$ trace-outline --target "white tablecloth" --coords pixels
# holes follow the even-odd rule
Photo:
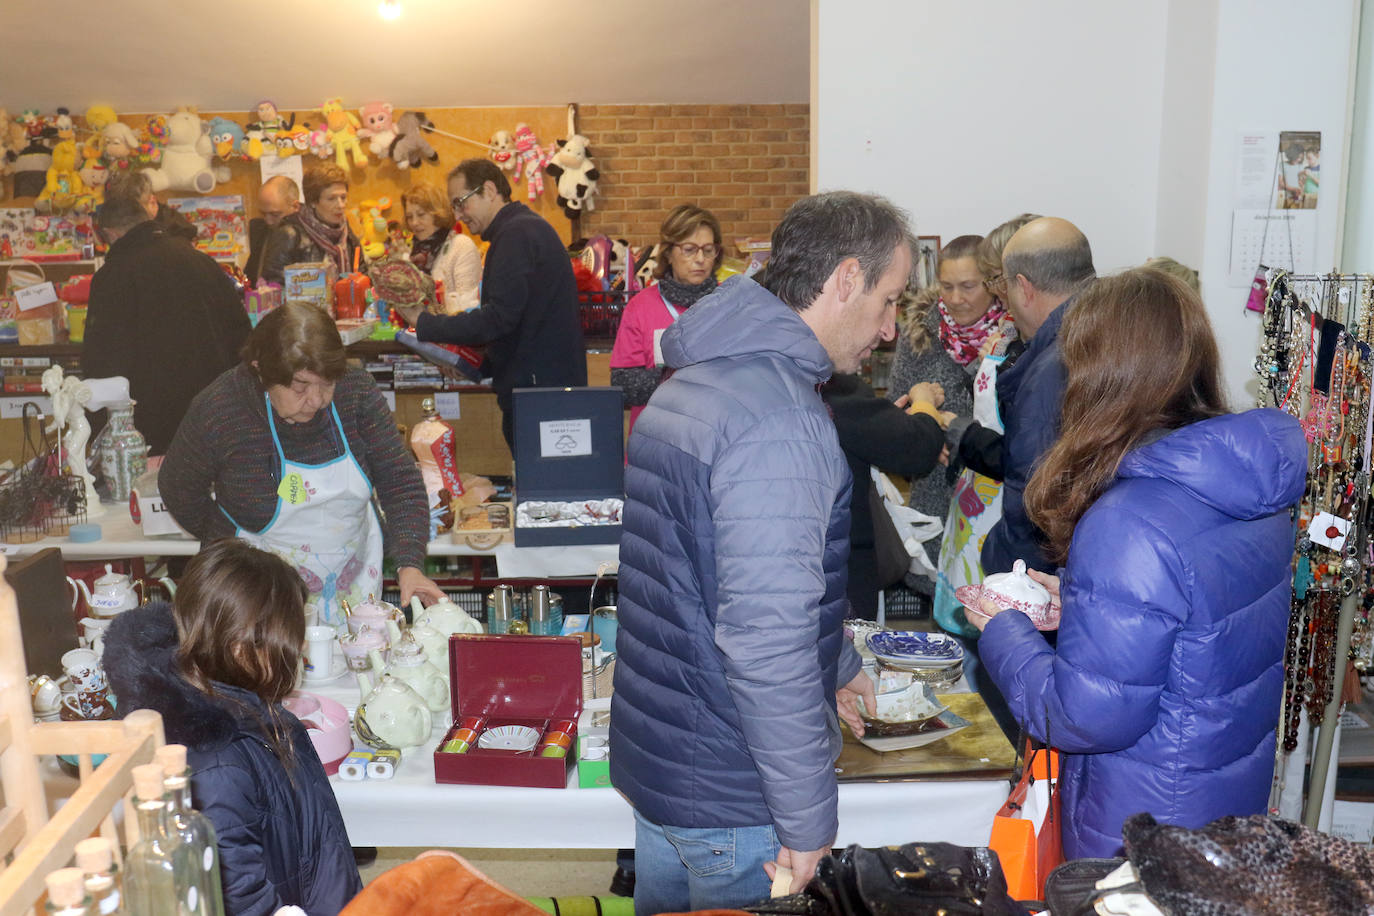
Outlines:
[[[435,784],[432,753],[450,724],[446,715],[438,717],[431,739],[421,748],[406,752],[393,779],[347,782],[336,776],[331,779],[352,843],[361,846],[444,846],[506,848],[628,848],[634,846],[634,824],[629,804],[611,788],[578,789],[574,770],[568,787],[563,790]],[[971,846],[987,845],[994,814],[1006,797],[1009,785],[1004,778],[983,780],[841,783],[839,791],[840,820],[837,844],[887,845],[915,841],[942,841]],[[351,674],[322,687],[306,685],[305,689],[333,698],[352,710],[360,701]]]

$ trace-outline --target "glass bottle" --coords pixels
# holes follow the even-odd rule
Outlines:
[[[48,898],[45,908],[45,912],[59,916],[95,916],[95,911],[91,905],[91,900],[86,891],[82,871],[77,868],[63,868],[52,872],[45,877]]]
[[[169,804],[169,824],[175,834],[187,848],[199,880],[197,890],[202,903],[201,912],[207,916],[223,916],[224,912],[217,838],[211,821],[192,807],[190,772],[186,762],[187,750],[183,744],[169,744],[157,749],[155,760],[163,768],[165,789]]]
[[[156,763],[134,767],[135,808],[141,840],[128,853],[123,887],[126,911],[137,916],[184,916],[179,904],[179,888],[187,888],[186,912],[197,914],[201,911],[187,850],[170,828],[162,767]]]
[[[92,837],[77,843],[75,849],[75,862],[84,875],[85,888],[92,901],[92,911],[101,916],[123,912],[121,905],[121,876],[114,861],[113,844],[103,837]]]
[[[413,426],[410,438],[410,446],[418,461],[426,489],[429,507],[434,508],[438,503],[440,489],[448,489],[451,498],[462,496],[464,491],[456,464],[456,445],[453,429],[442,420],[432,397],[426,397],[421,401],[422,420]]]

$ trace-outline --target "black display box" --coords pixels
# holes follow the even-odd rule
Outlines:
[[[514,493],[517,518],[520,503],[531,500],[580,501],[624,497],[623,391],[615,387],[589,387],[581,388],[530,388],[513,390],[515,489]],[[515,524],[514,539],[516,547],[619,543],[622,525],[529,528]]]

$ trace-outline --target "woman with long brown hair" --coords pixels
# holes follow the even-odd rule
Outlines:
[[[228,539],[212,543],[190,560],[171,607],[156,602],[121,615],[109,628],[103,658],[122,713],[143,707],[160,712],[168,741],[187,745],[194,806],[209,818],[216,832],[226,914],[269,914],[293,904],[320,916],[337,913],[362,887],[340,811],[322,764],[303,725],[280,704],[296,685],[303,650],[305,585],[285,561],[240,540]]]
[[[1305,484],[1306,441],[1296,420],[1272,408],[1227,414],[1215,339],[1198,295],[1179,280],[1155,269],[1137,269],[1097,281],[1073,306],[1059,338],[1067,378],[1060,435],[1025,490],[1029,517],[1047,534],[1049,553],[1065,564],[1058,577],[1033,573],[1063,605],[1057,647],[1052,648],[1026,617],[985,603],[968,618],[981,629],[981,658],[1021,724],[1036,738],[1062,750],[1063,838],[1067,857],[1116,855],[1125,817],[1144,810],[1162,822],[1197,828],[1220,816],[1259,813],[1265,809],[1272,770],[1291,582],[1292,519],[1289,511]]]

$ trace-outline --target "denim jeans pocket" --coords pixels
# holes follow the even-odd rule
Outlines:
[[[666,839],[673,845],[685,866],[697,877],[708,877],[733,870],[735,861],[735,828],[678,828],[663,826],[662,830]]]

